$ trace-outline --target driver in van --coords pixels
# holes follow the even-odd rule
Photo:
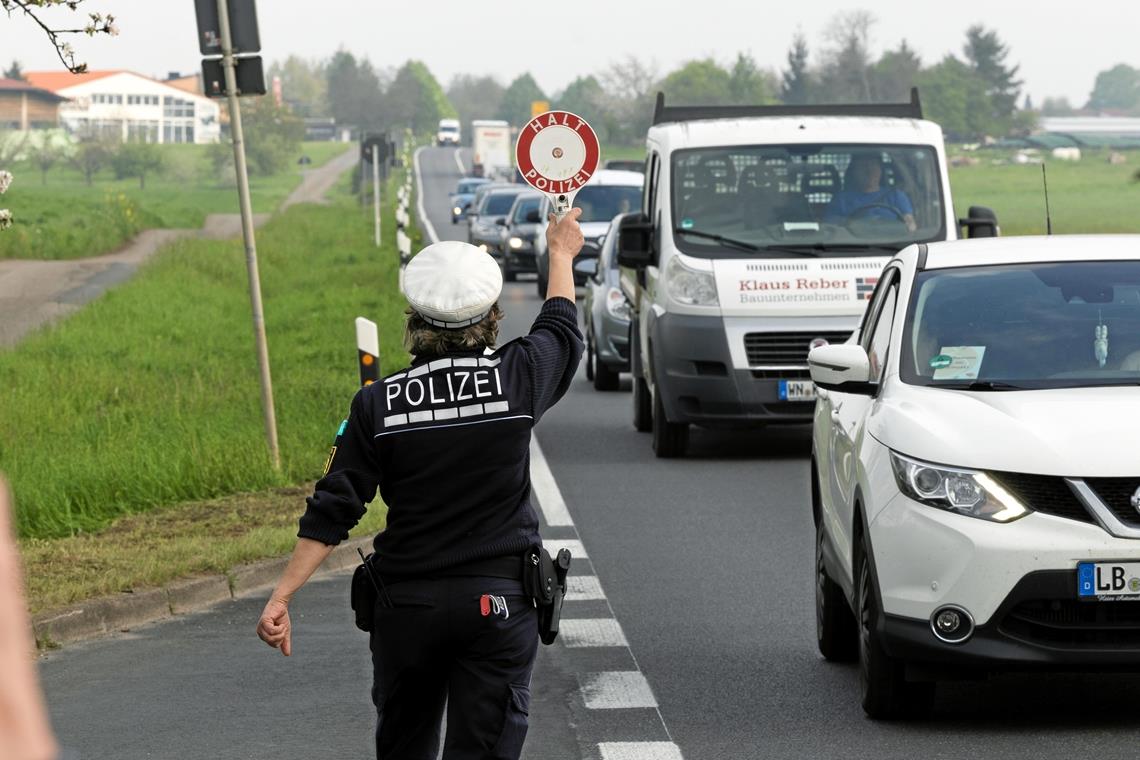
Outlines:
[[[824,214],[824,222],[842,224],[853,219],[864,218],[902,221],[911,233],[917,229],[912,202],[904,191],[897,187],[881,187],[883,171],[881,160],[873,154],[857,154],[852,158],[846,174],[844,190],[834,194]]]

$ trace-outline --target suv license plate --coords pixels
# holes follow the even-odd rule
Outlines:
[[[1140,562],[1092,563],[1078,563],[1078,597],[1083,601],[1132,600],[1140,601]]]
[[[778,396],[781,401],[814,401],[816,398],[816,390],[814,384],[809,380],[780,380],[778,387]]]

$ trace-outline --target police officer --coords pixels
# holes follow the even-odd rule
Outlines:
[[[406,267],[403,290],[409,304],[405,340],[414,360],[411,366],[357,392],[324,474],[307,503],[294,553],[258,622],[258,636],[288,656],[291,652],[290,599],[361,517],[378,489],[388,507],[387,528],[375,538],[372,562],[381,590],[374,612],[370,643],[374,667],[373,700],[377,710],[376,747],[380,760],[436,760],[443,709],[448,706],[444,760],[518,759],[527,730],[530,678],[538,643],[537,611],[521,586],[522,555],[540,542],[536,513],[530,499],[529,452],[531,429],[568,388],[583,350],[574,301],[572,262],[583,244],[576,208],[561,221],[552,221],[547,233],[551,264],[547,297],[528,335],[494,349],[501,314],[497,302],[502,286],[501,272],[491,256],[465,243],[446,241],[425,248]]]

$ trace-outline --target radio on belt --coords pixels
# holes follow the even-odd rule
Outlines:
[[[533,118],[520,130],[516,146],[516,164],[523,179],[531,186],[549,196],[556,216],[559,220],[571,209],[575,195],[593,176],[599,163],[600,149],[596,134],[583,118],[567,111],[549,111]]]

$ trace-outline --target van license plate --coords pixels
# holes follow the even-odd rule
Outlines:
[[[780,401],[814,401],[816,398],[816,392],[814,384],[810,381],[806,380],[779,380],[778,393]]]
[[[1140,562],[1120,562],[1116,563],[1078,563],[1078,597],[1084,601],[1107,600],[1133,600],[1140,601]]]

